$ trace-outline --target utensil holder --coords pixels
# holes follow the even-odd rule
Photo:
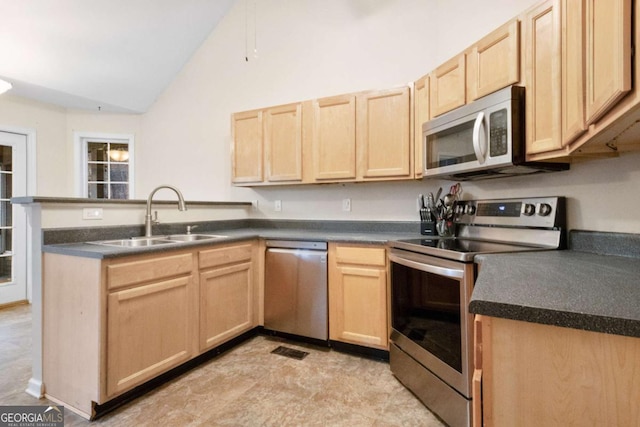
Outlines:
[[[455,224],[452,220],[444,219],[440,219],[436,224],[437,234],[442,237],[451,237],[455,235]]]
[[[421,221],[420,224],[420,233],[423,235],[433,236],[437,236],[438,235],[436,229],[436,222],[430,221]]]

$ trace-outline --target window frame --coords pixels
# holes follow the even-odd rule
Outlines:
[[[84,198],[88,198],[88,143],[91,142],[121,144],[127,144],[129,149],[128,169],[128,182],[129,190],[127,199],[118,199],[121,200],[129,200],[135,198],[135,139],[133,134],[120,134],[89,132],[74,132],[76,189],[76,196]],[[100,200],[119,200],[117,199],[97,199]],[[118,164],[118,162],[113,163]]]

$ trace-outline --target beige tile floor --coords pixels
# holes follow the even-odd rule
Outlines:
[[[112,426],[323,426],[429,426],[444,425],[392,376],[387,363],[270,337],[258,336],[219,356],[91,423],[65,410],[65,426],[107,425]],[[49,403],[46,399],[36,400],[24,392],[31,373],[31,318],[29,305],[0,309],[0,405],[45,405]],[[310,352],[302,361],[269,353],[280,345]]]

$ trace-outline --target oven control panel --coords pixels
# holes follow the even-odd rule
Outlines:
[[[458,201],[455,206],[456,222],[462,224],[531,227],[551,228],[564,227],[565,209],[565,197],[539,197],[537,198],[503,199],[477,200],[466,200]]]

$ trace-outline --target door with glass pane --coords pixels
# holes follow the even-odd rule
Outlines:
[[[0,305],[27,299],[26,274],[26,214],[23,207],[11,204],[10,199],[14,197],[26,195],[26,147],[27,143],[25,135],[6,132],[0,132]]]

